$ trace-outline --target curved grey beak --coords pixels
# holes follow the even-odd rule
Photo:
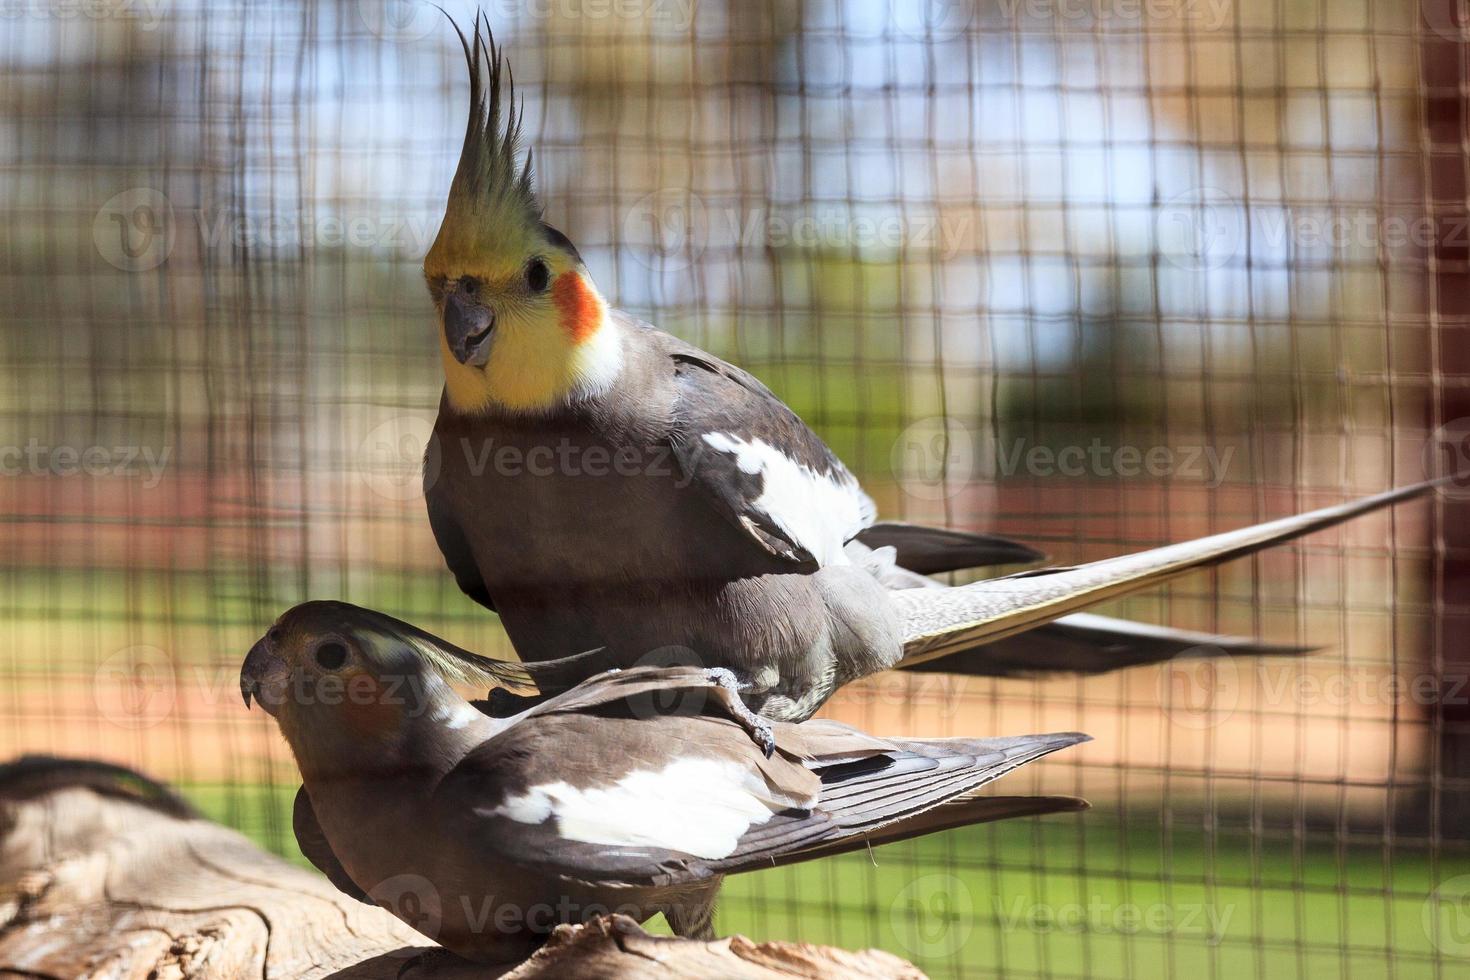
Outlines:
[[[479,367],[484,365],[488,359],[491,336],[495,326],[495,312],[470,297],[453,290],[445,297],[443,319],[445,335],[450,351],[458,362]]]
[[[275,716],[286,694],[290,673],[288,664],[273,652],[267,639],[263,638],[254,644],[243,663],[240,676],[240,688],[246,707],[250,709],[252,696],[269,715]]]

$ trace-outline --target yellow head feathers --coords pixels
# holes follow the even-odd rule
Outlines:
[[[425,259],[424,272],[441,318],[440,346],[449,406],[470,415],[495,410],[523,413],[550,412],[574,399],[606,390],[622,368],[622,345],[607,308],[570,240],[541,220],[542,208],[533,191],[530,155],[518,166],[521,114],[515,109],[509,68],[479,16],[472,43],[459,33],[471,77],[470,110],[464,144],[439,234]]]

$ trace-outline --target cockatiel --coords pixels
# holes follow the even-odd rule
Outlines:
[[[841,685],[873,672],[961,653],[931,668],[997,676],[1043,670],[1099,671],[1169,658],[1190,648],[1217,647],[1230,654],[1301,651],[1100,618],[1055,619],[1189,570],[1244,554],[1422,491],[1417,487],[1357,504],[1074,569],[1052,569],[948,590],[903,569],[933,572],[1028,556],[1003,541],[876,521],[875,506],[850,472],[797,416],[754,376],[609,306],[568,238],[545,223],[533,189],[530,153],[519,163],[520,121],[498,51],[477,20],[473,42],[461,37],[471,76],[469,123],[442,225],[423,268],[440,321],[439,346],[446,380],[424,485],[434,536],[462,591],[497,613],[521,657],[559,660],[562,668],[540,673],[543,690],[560,690],[608,667],[627,667],[675,648],[735,674],[746,702],[771,719],[805,720]]]
[[[984,739],[881,739],[828,720],[776,725],[778,748],[769,757],[752,736],[747,713],[707,669],[646,667],[607,672],[510,719],[492,719],[458,696],[445,676],[483,683],[523,681],[523,667],[478,657],[382,614],[336,602],[311,602],[288,611],[247,654],[239,679],[247,707],[254,698],[276,719],[299,765],[304,784],[296,800],[294,827],[303,853],[344,892],[383,905],[455,953],[486,962],[516,962],[533,952],[555,925],[616,911],[642,921],[661,911],[679,936],[711,937],[711,903],[724,875],[827,856],[980,822],[1086,808],[1086,802],[1068,797],[974,796],[983,785],[1049,753],[1088,739],[1075,733]]]

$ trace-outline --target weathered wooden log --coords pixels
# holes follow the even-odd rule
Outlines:
[[[507,980],[561,977],[737,978],[922,977],[915,967],[880,951],[853,952],[795,943],[756,943],[739,936],[709,943],[651,936],[631,920],[617,915],[576,927],[562,926],[536,955],[507,971],[467,963],[439,949],[382,909],[360,903],[338,892],[325,879],[259,849],[241,834],[206,820],[170,790],[131,771],[100,763],[29,757],[0,768],[0,976],[146,978],[309,978],[447,980],[499,976]]]

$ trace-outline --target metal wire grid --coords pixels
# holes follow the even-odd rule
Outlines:
[[[1457,289],[1443,225],[1464,151],[1442,128],[1464,77],[1455,24],[1438,7],[1372,2],[699,3],[497,5],[487,11],[515,66],[548,209],[617,303],[756,371],[821,431],[892,515],[1012,532],[1071,562],[1235,526],[1418,478],[1455,418]],[[458,144],[465,93],[457,46],[437,13],[404,3],[116,4],[84,17],[42,3],[10,7],[4,50],[3,434],[4,583],[4,750],[104,755],[177,782],[213,812],[288,854],[292,764],[270,730],[237,708],[232,677],[249,642],[288,603],[332,595],[385,609],[489,653],[509,653],[495,621],[456,593],[431,545],[415,483],[439,385],[429,310],[416,267],[434,232]],[[1153,621],[1322,645],[1309,664],[1181,666],[1095,678],[992,682],[885,677],[843,693],[830,713],[876,731],[948,735],[1080,727],[1099,740],[1011,787],[1081,793],[1097,804],[1090,814],[946,835],[859,858],[732,881],[719,925],[757,935],[890,948],[937,976],[1452,976],[1465,962],[1464,773],[1449,708],[1382,690],[1385,679],[1455,676],[1452,522],[1453,494],[1209,574],[1113,610]],[[1096,463],[1095,446],[1173,453],[1161,472]],[[1086,456],[1080,473],[1059,464],[1068,449]]]

